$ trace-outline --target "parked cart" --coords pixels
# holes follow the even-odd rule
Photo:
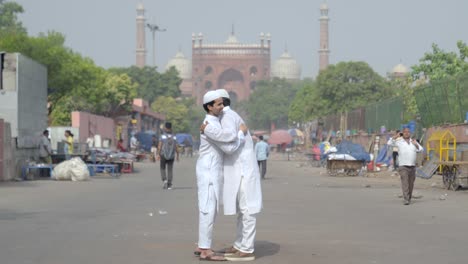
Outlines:
[[[343,174],[349,176],[356,176],[360,174],[362,170],[362,169],[365,165],[365,161],[359,160],[334,159],[328,159],[327,162],[327,171],[330,176],[336,176],[339,174]]]
[[[441,168],[444,186],[448,189],[454,190],[458,190],[459,188],[468,186],[468,161],[439,161],[435,163],[437,163]]]

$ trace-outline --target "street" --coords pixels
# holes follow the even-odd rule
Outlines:
[[[468,190],[448,191],[441,187],[440,176],[436,175],[430,181],[417,178],[414,191],[421,196],[408,206],[402,205],[402,199],[397,197],[401,191],[398,177],[370,174],[366,177],[328,177],[323,168],[312,168],[299,161],[288,161],[280,156],[268,161],[267,179],[262,182],[264,209],[257,221],[256,263],[389,263],[426,263],[465,263],[468,256],[468,236],[464,233],[468,222]],[[183,158],[175,166],[174,190],[163,190],[159,174],[159,164],[146,162],[136,164],[136,172],[132,174],[123,174],[119,179],[101,175],[87,182],[58,182],[45,179],[33,181],[0,183],[0,264],[12,264],[157,263],[198,263],[192,252],[196,248],[198,221],[195,172],[196,158]],[[214,234],[214,248],[218,249],[232,245],[235,233],[235,218],[221,215],[217,218]]]

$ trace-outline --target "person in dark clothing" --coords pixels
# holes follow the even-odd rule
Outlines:
[[[179,152],[177,146],[176,136],[172,132],[172,125],[170,122],[166,122],[165,125],[164,132],[161,136],[158,144],[157,155],[156,159],[160,161],[160,168],[161,178],[163,182],[163,189],[172,189],[173,173],[173,168],[174,160],[179,161]],[[166,165],[167,167],[167,175],[166,172]]]

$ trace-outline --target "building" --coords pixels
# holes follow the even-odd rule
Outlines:
[[[388,73],[389,78],[392,79],[405,79],[408,75],[410,71],[409,70],[406,66],[401,63],[393,67],[390,73]]]
[[[0,121],[0,137],[0,141],[2,146],[0,157],[0,180],[10,180],[18,176],[21,171],[21,167],[25,164],[28,159],[38,159],[38,144],[43,131],[47,128],[48,120],[47,97],[47,70],[45,66],[19,53],[0,53]]]
[[[137,4],[136,31],[136,66],[142,68],[146,65],[146,54],[147,52],[146,47],[145,22],[146,20],[144,15],[145,11],[144,7],[142,3]]]
[[[329,56],[330,52],[329,47],[329,20],[330,20],[328,16],[329,9],[326,3],[323,3],[320,7],[320,13],[321,15],[319,20],[320,22],[320,44],[318,54],[319,52],[319,71],[321,71],[327,68],[329,64]]]
[[[271,71],[271,77],[274,78],[283,78],[289,80],[299,80],[301,76],[301,67],[295,59],[289,54],[287,49],[286,48],[283,54],[282,54],[278,60],[276,60],[272,66]]]
[[[271,34],[259,34],[259,43],[254,43],[246,44],[239,42],[233,30],[224,43],[207,43],[202,33],[192,35],[192,96],[196,98],[197,103],[201,103],[202,97],[207,91],[222,88],[228,91],[233,102],[238,101],[246,100],[255,89],[257,81],[270,79],[271,53]]]
[[[180,87],[182,97],[191,97],[192,95],[192,63],[190,59],[187,59],[181,51],[178,51],[173,59],[170,60],[165,67],[166,71],[173,67],[179,72],[179,76],[182,80],[182,84],[181,82]]]

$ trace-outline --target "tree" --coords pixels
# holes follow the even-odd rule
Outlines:
[[[130,112],[132,109],[133,100],[136,96],[136,84],[132,83],[132,81],[128,75],[124,74],[119,75],[115,74],[108,74],[106,80],[104,84],[104,88],[101,95],[102,99],[99,103],[98,109],[97,113],[112,118],[119,114],[123,112]]]
[[[392,93],[385,79],[372,70],[366,62],[341,62],[335,65],[331,65],[325,70],[320,73],[317,79],[317,85],[319,92],[319,97],[323,102],[324,114],[337,113],[342,113],[349,110],[366,105],[370,103],[390,97]]]
[[[165,115],[167,121],[172,123],[174,132],[187,132],[189,129],[189,124],[190,120],[187,119],[188,110],[186,106],[182,103],[180,103],[175,99],[171,97],[165,96],[159,96],[151,105],[151,109],[156,112],[161,113]]]
[[[288,114],[290,105],[294,98],[299,88],[297,85],[284,79],[276,78],[270,81],[262,81],[258,82],[256,89],[250,96],[249,100],[244,104],[244,108],[248,114],[249,126],[254,129],[268,129],[273,125],[276,127],[288,127]]]
[[[26,35],[26,30],[18,19],[17,15],[25,12],[22,6],[15,2],[8,2],[4,0],[0,0],[0,39],[8,35],[13,34]]]
[[[173,68],[170,69],[162,74],[157,71],[156,67],[152,67],[146,66],[141,68],[133,66],[128,68],[112,68],[108,71],[118,74],[127,74],[137,85],[137,96],[142,98],[152,104],[157,97],[162,96],[178,97],[181,94],[179,86],[182,81],[178,76],[178,72]]]
[[[296,122],[303,123],[310,120],[318,117],[324,112],[323,107],[323,100],[320,98],[318,89],[316,83],[311,80],[304,80],[301,85],[295,97],[290,106],[288,116],[290,122]]]
[[[468,64],[467,60],[468,54],[468,48],[464,42],[458,40],[457,44],[458,50],[458,54],[455,52],[446,52],[439,48],[437,44],[432,44],[432,51],[425,53],[423,57],[419,60],[420,64],[412,66],[413,80],[419,79],[422,74],[427,77],[431,80],[438,80],[453,76],[463,72],[468,72]]]

